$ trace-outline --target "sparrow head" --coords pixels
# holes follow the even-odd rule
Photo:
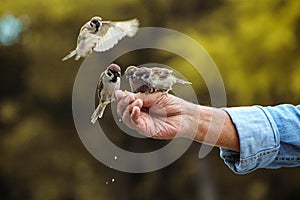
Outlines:
[[[126,78],[133,77],[138,68],[135,66],[131,66],[127,67],[127,68],[125,72]]]
[[[106,70],[106,74],[110,79],[111,82],[116,82],[119,76],[120,78],[121,74],[121,68],[116,64],[112,64],[108,66]]]
[[[138,78],[149,78],[151,76],[152,72],[152,68],[142,67],[138,68],[138,69],[135,74]]]
[[[98,16],[94,17],[90,20],[89,25],[91,28],[91,29],[95,30],[94,32],[96,33],[102,25],[102,18],[100,17],[96,17]]]
[[[154,74],[158,74],[162,77],[166,77],[171,74],[173,74],[173,70],[172,70],[165,68],[154,67],[153,66],[152,71]]]

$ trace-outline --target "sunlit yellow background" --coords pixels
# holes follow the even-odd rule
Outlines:
[[[1,148],[0,171],[0,199],[63,199],[67,200],[106,199],[231,199],[259,200],[264,199],[295,199],[300,197],[299,168],[274,170],[259,170],[249,175],[239,176],[231,173],[218,156],[217,148],[206,158],[201,160],[196,157],[201,144],[194,143],[188,151],[177,161],[167,168],[147,174],[127,174],[110,169],[97,161],[85,150],[78,137],[73,123],[71,101],[73,83],[82,60],[62,62],[61,58],[74,48],[80,27],[95,14],[106,20],[124,20],[132,18],[138,18],[142,27],[166,27],[186,34],[201,44],[211,56],[220,70],[226,89],[228,106],[237,106],[258,104],[263,105],[274,105],[282,103],[300,104],[300,1],[296,0],[171,0],[120,0],[116,1],[92,0],[53,0],[49,1],[35,0],[0,0],[0,20],[8,16],[22,21],[22,30],[17,38],[9,44],[0,44],[0,140]],[[146,54],[142,56],[130,56],[120,59],[120,64],[141,64],[149,61],[162,63],[178,69],[192,81],[200,103],[209,104],[209,98],[205,84],[191,75],[191,69],[187,62],[175,55],[170,56],[160,52]],[[117,144],[123,148],[133,150],[146,150],[161,145],[161,141],[132,139],[119,131],[111,130],[110,137]],[[110,124],[111,117],[108,112],[101,124]],[[180,46],[181,41],[175,41]]]

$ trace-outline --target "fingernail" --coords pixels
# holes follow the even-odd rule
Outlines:
[[[136,106],[141,108],[143,104],[143,101],[140,99],[136,99],[132,104],[132,106]]]
[[[134,96],[131,94],[130,94],[126,95],[126,97],[124,99],[124,103],[127,104],[132,103],[130,102],[134,101]]]

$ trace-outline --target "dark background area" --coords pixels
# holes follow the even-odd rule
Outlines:
[[[60,199],[64,200],[97,199],[204,199],[208,200],[223,199],[227,200],[238,199],[252,200],[271,199],[300,199],[299,181],[300,177],[299,168],[268,170],[261,169],[246,175],[236,175],[227,168],[219,157],[219,149],[215,148],[207,157],[199,160],[198,155],[201,144],[195,143],[174,163],[160,170],[143,174],[132,174],[117,171],[104,165],[91,156],[80,141],[74,125],[72,113],[72,90],[74,81],[82,60],[62,62],[61,58],[74,48],[80,27],[94,15],[98,15],[107,20],[123,20],[138,17],[142,27],[152,26],[173,29],[188,35],[201,44],[211,56],[219,69],[225,84],[228,106],[261,105],[274,105],[282,103],[300,104],[300,2],[293,0],[238,1],[230,0],[173,0],[160,1],[132,0],[106,1],[102,0],[54,0],[50,1],[30,0],[0,0],[0,7],[0,171],[0,199]],[[189,74],[189,63],[175,55],[170,55],[157,51],[136,52],[119,58],[118,63],[122,66],[134,63],[158,62],[171,66],[185,74]],[[161,147],[167,141],[157,141],[150,139],[134,139],[118,130],[112,129],[109,134],[112,141],[128,150],[147,151]],[[206,105],[210,105],[210,99],[205,83],[189,77],[200,103]],[[3,26],[10,19],[20,20],[22,26],[18,36],[6,39]],[[101,123],[110,127],[112,117],[109,110]],[[9,25],[7,30],[15,26]],[[11,34],[17,32],[13,28]]]

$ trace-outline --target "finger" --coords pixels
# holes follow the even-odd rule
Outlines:
[[[119,100],[125,96],[129,94],[134,94],[130,92],[129,92],[125,90],[125,91],[120,90],[116,90],[115,92],[115,96],[117,100]]]
[[[123,91],[121,90],[116,90],[115,92],[115,96],[118,101],[124,96],[123,93]]]
[[[140,110],[143,106],[143,102],[139,99],[135,100],[132,104],[129,104],[126,108],[123,113],[122,118],[125,124],[126,121],[126,125],[133,125],[133,124],[130,118],[132,118],[132,114],[134,109],[134,115],[135,119],[139,117],[140,111]]]
[[[122,114],[122,119],[123,123],[129,127],[129,128],[134,129],[135,129],[135,127],[133,123],[132,124],[131,116],[131,112],[132,108],[131,110],[132,106],[130,109],[130,105],[129,107],[128,105]]]
[[[147,134],[146,128],[147,130],[147,125],[146,120],[140,115],[142,114],[140,108],[137,106],[133,106],[131,113],[129,108],[124,112],[123,121],[128,127],[137,131],[142,135],[149,137],[150,136],[148,132]]]
[[[134,106],[132,110],[131,117],[132,121],[136,123],[138,119],[140,116],[141,111],[139,107],[138,106]]]
[[[117,113],[121,118],[123,115],[123,113],[129,104],[133,102],[135,99],[134,95],[131,93],[130,93],[126,95],[120,99],[118,104],[117,107]],[[119,95],[118,92],[117,95]]]
[[[134,127],[134,129],[138,131],[141,134],[147,137],[151,137],[151,127],[153,127],[152,123],[154,122],[151,120],[149,115],[141,112],[141,110],[139,107],[135,106],[136,107],[133,107],[131,115],[131,123]]]
[[[144,107],[150,107],[157,101],[165,95],[169,95],[167,94],[165,94],[161,92],[156,92],[154,93],[139,93],[135,94],[135,96],[137,99],[141,99],[143,102]]]
[[[147,93],[149,94],[143,93],[145,94],[140,93],[136,94],[135,97],[140,99],[143,101],[143,105],[144,107],[150,109],[148,110],[154,114],[162,116],[169,116],[178,115],[182,113],[185,106],[187,105],[185,100],[182,99],[170,94],[166,94],[161,92],[157,92],[155,93]]]
[[[140,108],[140,110],[143,106],[143,101],[141,99],[137,99],[132,103],[132,107],[135,107],[136,106]]]

